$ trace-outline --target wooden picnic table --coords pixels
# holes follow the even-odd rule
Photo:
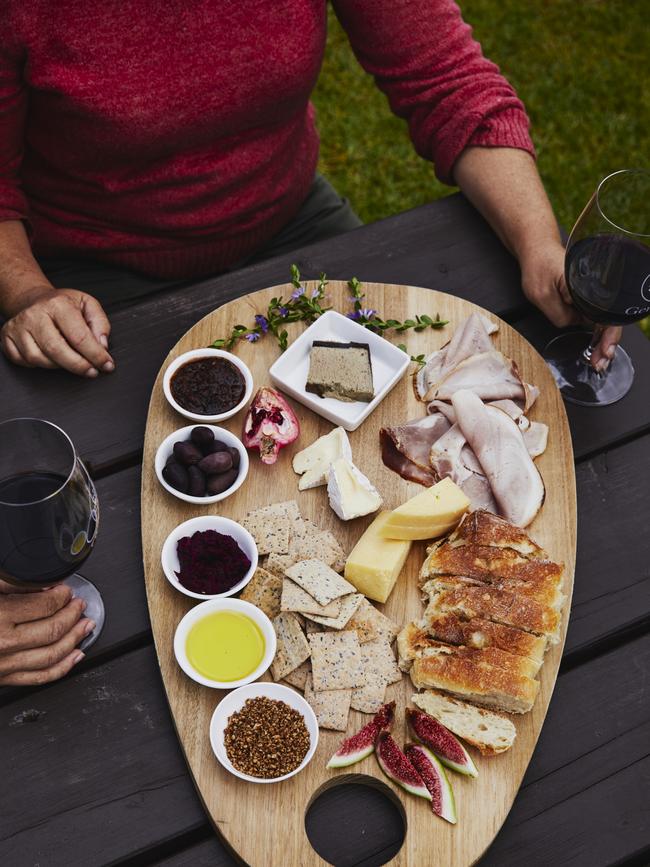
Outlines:
[[[459,194],[252,267],[122,305],[111,312],[116,373],[90,382],[64,373],[22,370],[0,361],[0,417],[37,416],[57,422],[69,433],[96,479],[101,505],[101,527],[95,551],[82,570],[101,588],[108,612],[104,632],[81,666],[68,678],[43,688],[0,690],[1,767],[0,862],[7,867],[93,865],[197,867],[238,863],[210,826],[185,766],[168,711],[153,647],[143,584],[140,537],[140,462],[149,393],[162,360],[185,330],[220,303],[263,287],[288,282],[290,263],[296,261],[306,278],[325,270],[329,277],[426,286],[462,296],[499,314],[541,349],[553,330],[522,297],[518,267],[482,219]],[[631,391],[620,403],[599,410],[568,405],[577,472],[579,526],[574,598],[562,667],[543,732],[512,812],[481,865],[640,865],[650,862],[650,681],[650,343],[635,326],[626,328],[623,342],[633,358],[637,378]],[[306,821],[309,837],[325,859],[336,865],[380,865],[398,851],[404,831],[398,811],[382,794],[365,786],[349,785],[329,789],[313,806]]]

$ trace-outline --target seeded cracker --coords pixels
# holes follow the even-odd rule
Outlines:
[[[258,607],[272,620],[281,612],[282,579],[278,576],[272,574],[262,567],[258,567],[249,583],[242,592],[240,598]]]
[[[372,678],[365,686],[352,690],[351,701],[351,707],[356,710],[370,714],[375,714],[380,708],[384,704],[385,694],[387,684],[384,680]]]
[[[312,660],[312,682],[314,690],[339,690],[359,687],[366,683],[366,677],[362,661],[361,649],[355,632],[340,632],[335,633],[309,634],[308,639]]]
[[[284,681],[290,685],[302,691],[304,691],[307,679],[311,672],[311,663],[309,659],[285,676]]]
[[[350,594],[341,598],[341,610],[339,616],[335,618],[325,618],[318,615],[304,614],[305,618],[336,631],[341,630],[347,625],[364,598],[362,594]]]
[[[364,598],[354,615],[355,627],[359,630],[361,627],[369,632],[374,632],[375,635],[364,640],[371,640],[374,638],[382,637],[390,644],[395,638],[399,630],[396,625],[365,598]],[[353,623],[349,623],[347,628],[351,627]]]
[[[277,648],[274,660],[271,665],[271,673],[274,680],[278,681],[294,670],[310,656],[310,648],[300,626],[298,619],[291,613],[282,613],[272,620],[277,639]]]
[[[333,570],[317,559],[307,559],[299,562],[287,569],[285,574],[306,591],[322,605],[326,605],[333,600],[345,595],[354,593],[356,588]]]
[[[264,555],[272,552],[282,554],[289,550],[289,539],[292,526],[300,517],[296,501],[288,501],[283,503],[277,503],[249,512],[241,523],[251,534],[255,540],[259,555]]]
[[[319,727],[341,731],[346,731],[351,698],[351,689],[340,689],[315,692],[312,685],[312,679],[309,675],[304,690],[304,696],[316,715]]]
[[[327,605],[321,605],[307,592],[288,578],[284,578],[282,584],[281,611],[290,611],[311,614],[316,614],[325,617],[337,617],[340,613],[341,603],[337,598]]]
[[[379,639],[363,644],[360,648],[362,663],[367,675],[375,675],[390,684],[401,681],[402,673],[398,666],[393,652],[388,642],[383,639]]]

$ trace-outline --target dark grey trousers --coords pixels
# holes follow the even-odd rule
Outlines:
[[[346,198],[341,197],[325,178],[317,174],[307,197],[295,217],[261,249],[229,271],[251,264],[348,231],[363,225]],[[193,281],[166,281],[148,277],[130,270],[118,268],[87,259],[86,258],[43,258],[38,261],[49,280],[58,288],[73,288],[93,294],[105,306],[109,307],[115,304],[135,299],[154,292],[182,287]],[[214,275],[206,274],[203,279]]]

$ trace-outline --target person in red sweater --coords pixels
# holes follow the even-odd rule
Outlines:
[[[18,365],[64,368],[91,378],[115,368],[108,347],[110,324],[92,286],[101,269],[110,269],[131,292],[164,287],[237,267],[242,263],[359,225],[358,217],[316,172],[319,142],[310,95],[318,77],[326,41],[326,0],[101,0],[4,0],[0,9],[0,311],[6,318],[1,335],[3,352]],[[536,169],[525,108],[496,66],[485,58],[452,0],[332,0],[359,62],[387,96],[393,111],[406,120],[416,152],[433,162],[439,179],[459,186],[520,261],[524,293],[559,327],[578,320],[563,279],[563,249],[552,211]],[[613,354],[619,331],[610,328],[593,358],[602,367]]]

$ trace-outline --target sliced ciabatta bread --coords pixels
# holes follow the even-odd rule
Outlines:
[[[511,720],[504,716],[443,694],[433,689],[412,696],[412,702],[423,711],[434,717],[443,725],[463,740],[476,748],[484,755],[494,755],[506,751],[513,745],[516,735],[516,729]]]

